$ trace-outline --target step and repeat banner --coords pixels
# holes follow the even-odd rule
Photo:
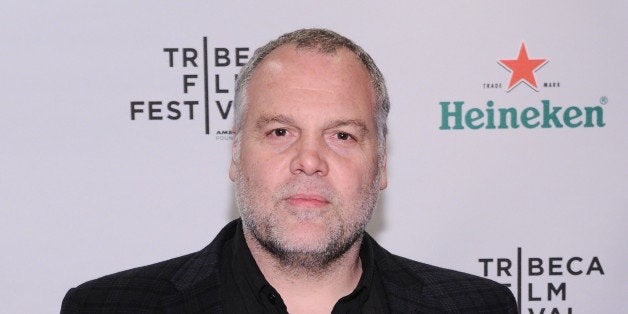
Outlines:
[[[327,27],[356,41],[371,54],[387,79],[392,105],[389,121],[388,166],[389,186],[381,195],[376,214],[367,229],[387,250],[413,259],[486,277],[509,286],[524,313],[627,313],[628,140],[627,41],[626,1],[409,1],[405,2],[363,1],[240,1],[52,1],[48,2],[6,1],[1,12],[0,171],[0,305],[1,313],[57,313],[66,290],[76,285],[110,273],[197,251],[209,243],[224,224],[238,216],[228,175],[232,138],[234,77],[259,46],[285,32],[307,27]]]

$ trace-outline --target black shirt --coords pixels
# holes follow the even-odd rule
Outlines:
[[[241,223],[239,221],[235,236],[224,243],[221,266],[221,276],[224,313],[287,313],[286,307],[280,295],[266,280],[255,262],[245,241]],[[352,293],[338,300],[331,313],[388,313],[386,295],[379,275],[374,266],[372,247],[370,241],[364,237],[360,250],[360,256],[362,263],[362,274],[356,287]]]

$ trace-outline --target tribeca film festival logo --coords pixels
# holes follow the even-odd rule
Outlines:
[[[207,37],[203,37],[201,48],[189,47],[166,47],[162,49],[164,66],[173,69],[178,69],[185,73],[176,84],[179,88],[180,95],[169,99],[157,99],[148,97],[143,100],[130,100],[130,118],[134,121],[144,120],[159,121],[201,121],[205,134],[214,135],[216,140],[233,140],[233,134],[230,123],[226,123],[232,113],[233,93],[234,83],[240,68],[248,62],[250,47],[237,47],[233,48],[219,47],[208,49]],[[211,127],[218,124],[220,127]]]
[[[516,129],[520,128],[531,129],[539,128],[543,129],[556,128],[587,128],[604,127],[604,106],[609,100],[604,96],[599,98],[599,105],[587,106],[570,106],[566,107],[548,99],[542,99],[533,101],[537,106],[505,105],[500,105],[491,100],[486,101],[484,107],[470,105],[463,100],[447,101],[440,101],[441,117],[440,130],[485,129]],[[562,87],[559,81],[537,83],[535,73],[545,67],[549,60],[545,58],[530,58],[525,43],[522,43],[516,59],[499,59],[498,64],[510,73],[508,83],[495,82],[482,84],[483,90],[505,89],[508,94],[515,88],[526,88],[534,92],[540,92],[541,88],[546,89],[554,89]]]
[[[522,308],[525,301],[528,314],[557,314],[564,313],[573,314],[575,310],[569,304],[567,279],[571,280],[579,276],[603,276],[605,273],[599,257],[563,256],[541,257],[528,257],[524,259],[522,255],[522,248],[518,247],[516,259],[501,257],[481,258],[477,259],[482,268],[484,277],[488,277],[513,289],[513,285],[519,308],[519,313],[523,313]]]

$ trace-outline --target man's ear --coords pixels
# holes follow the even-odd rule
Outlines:
[[[238,146],[236,132],[235,130],[233,133],[234,134],[234,138],[232,144],[232,154],[230,166],[229,171],[229,177],[231,181],[235,181],[236,173],[236,163],[235,158],[236,160],[236,156],[237,144]]]
[[[387,175],[386,171],[387,155],[385,151],[383,155],[381,158],[379,166],[380,167],[379,172],[380,170],[380,178],[379,189],[382,190],[386,188],[387,186]]]

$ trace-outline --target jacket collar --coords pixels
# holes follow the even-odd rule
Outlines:
[[[390,307],[391,312],[415,312],[420,309],[419,299],[423,286],[423,280],[416,276],[417,271],[407,268],[411,264],[410,260],[392,254],[383,248],[369,235],[365,233],[363,241],[369,241],[372,246],[375,269],[379,274],[383,284]],[[210,244],[200,251],[193,253],[188,261],[184,263],[171,279],[172,284],[182,293],[189,295],[202,290],[205,295],[210,295],[215,298],[220,295],[220,262],[224,243],[233,237],[240,219],[236,219],[227,224]]]
[[[415,262],[408,259],[394,255],[383,248],[369,235],[366,233],[364,237],[364,241],[370,241],[373,248],[375,267],[379,273],[387,296],[391,312],[395,313],[400,312],[411,313],[420,312],[421,309],[420,299],[424,284],[422,279],[416,275],[418,271],[407,268]]]
[[[171,280],[173,284],[179,291],[184,292],[193,288],[209,280],[215,283],[220,282],[220,262],[222,255],[222,246],[228,240],[233,237],[237,225],[240,219],[236,219],[227,224],[218,234],[212,242],[200,251],[193,253],[191,258],[175,273]]]

